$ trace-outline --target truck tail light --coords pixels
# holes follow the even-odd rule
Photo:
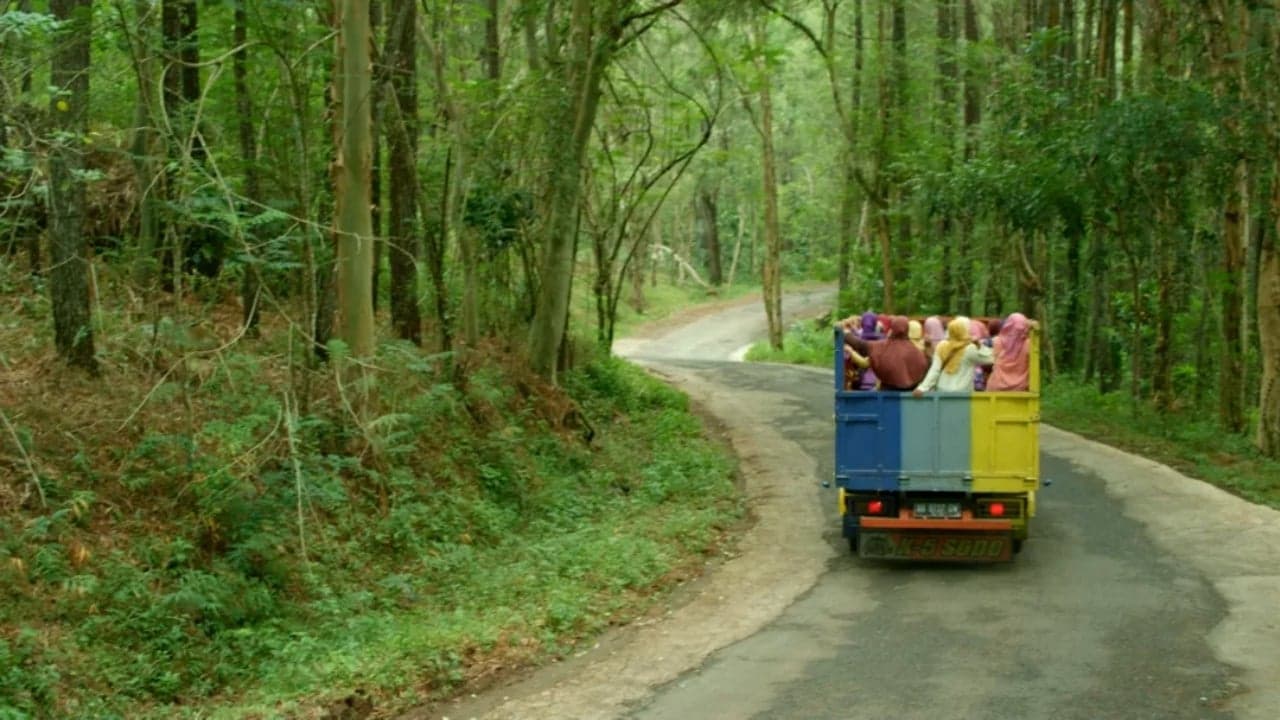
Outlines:
[[[860,516],[896,516],[898,511],[896,498],[890,497],[860,497],[848,496],[847,504],[850,514]]]
[[[975,515],[979,517],[998,518],[1019,518],[1023,516],[1023,506],[1022,501],[1016,498],[994,498],[990,499],[979,499],[976,504],[976,510]]]

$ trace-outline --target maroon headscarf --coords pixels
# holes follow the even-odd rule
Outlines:
[[[896,316],[890,319],[889,339],[871,344],[869,360],[883,390],[891,390],[904,391],[913,389],[922,381],[928,370],[929,362],[925,355],[909,339],[909,320],[902,316]]]

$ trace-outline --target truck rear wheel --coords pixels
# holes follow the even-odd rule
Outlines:
[[[850,536],[847,538],[850,550],[852,553],[856,554],[858,550],[858,537],[856,534]]]
[[[1020,553],[1022,549],[1024,540],[1020,539],[1012,539],[1012,553],[1016,554]]]

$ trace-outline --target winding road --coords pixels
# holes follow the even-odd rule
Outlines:
[[[831,383],[829,370],[732,362],[747,341],[764,334],[759,302],[740,304],[647,339],[620,341],[618,351],[682,388],[715,418],[740,458],[744,485],[756,521],[731,557],[672,599],[662,616],[614,633],[578,657],[448,708],[436,708],[430,718],[629,718],[634,720],[883,718],[1032,719],[1239,718],[1243,720],[1280,720],[1280,512],[1251,504],[1157,464],[1052,428],[1041,427],[1042,473],[1055,484],[1041,492],[1031,538],[1014,563],[983,566],[883,565],[851,557],[840,535],[834,492],[820,486],[832,473]],[[829,301],[830,293],[812,292],[786,297],[786,307],[801,310]]]

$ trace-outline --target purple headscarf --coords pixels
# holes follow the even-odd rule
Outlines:
[[[878,315],[872,311],[866,311],[861,318],[861,329],[860,338],[865,341],[879,340],[882,337],[877,328]]]

